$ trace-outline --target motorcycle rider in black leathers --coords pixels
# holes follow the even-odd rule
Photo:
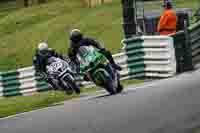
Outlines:
[[[46,70],[46,66],[48,62],[48,58],[53,57],[57,57],[61,59],[66,60],[65,56],[64,58],[61,54],[59,54],[54,50],[48,47],[48,44],[44,42],[43,42],[39,43],[39,44],[34,57],[33,62],[34,68],[35,66],[36,75],[41,77],[45,80],[50,84],[51,84],[54,89],[58,90],[61,85],[62,88],[62,84],[57,85],[56,80],[54,78],[47,74]]]
[[[99,52],[103,54],[109,61],[116,70],[120,70],[122,69],[119,65],[118,66],[115,62],[110,52],[111,51],[109,51],[102,47],[100,43],[91,38],[85,37],[83,35],[79,29],[73,29],[70,34],[70,46],[68,50],[68,55],[71,60],[78,66],[79,66],[79,63],[76,57],[76,55],[78,51],[79,47],[84,46],[88,46],[90,45],[95,47],[100,50]],[[89,79],[88,80],[87,76],[84,76],[84,80],[88,81]]]

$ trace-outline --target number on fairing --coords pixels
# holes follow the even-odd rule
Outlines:
[[[53,71],[58,71],[58,69],[62,67],[62,63],[60,63],[56,62],[56,63],[51,64]]]

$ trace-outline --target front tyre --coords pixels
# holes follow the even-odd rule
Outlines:
[[[72,81],[71,86],[75,92],[75,93],[79,95],[81,93],[80,88],[75,84],[77,83],[73,82]]]
[[[68,74],[68,76],[67,74],[65,78],[64,79],[65,84],[64,82],[65,85],[64,86],[66,93],[71,95],[71,93],[72,95],[75,90],[76,94],[80,94],[80,90],[78,86],[76,84],[74,80],[73,76]]]
[[[104,69],[101,68],[99,69],[93,74],[92,78],[94,83],[100,86],[101,86],[106,89],[106,91],[110,93],[112,95],[116,93],[116,90],[113,85],[113,81],[111,75]]]

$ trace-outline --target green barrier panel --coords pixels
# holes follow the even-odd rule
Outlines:
[[[20,92],[20,85],[21,85],[18,78],[19,74],[19,72],[15,71],[8,71],[10,72],[1,73],[2,81],[3,90],[2,93],[3,91],[3,96],[9,96],[18,95],[22,95]]]
[[[4,95],[2,96],[6,97],[17,96],[21,96],[23,94],[19,93],[18,89],[17,91],[6,92],[2,94]]]
[[[7,81],[3,83],[4,87],[15,86],[20,86],[20,84],[18,80],[16,78],[15,80]]]
[[[14,86],[4,87],[3,93],[6,92],[18,91],[20,91],[20,85],[12,85]],[[19,92],[19,93],[20,93],[21,92]]]
[[[143,44],[144,41],[139,37],[133,37],[135,38],[131,38],[123,40],[123,42],[125,45],[126,55],[128,56],[127,65],[128,63],[129,76],[132,77],[136,78],[140,78],[145,76],[145,67],[146,67],[144,63],[144,54],[145,56]]]

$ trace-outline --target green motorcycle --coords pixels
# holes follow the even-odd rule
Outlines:
[[[84,75],[88,75],[86,76],[97,85],[102,87],[106,89],[110,94],[113,94],[120,93],[123,89],[122,85],[120,83],[120,79],[119,81],[120,76],[118,72],[114,69],[105,56],[98,51],[98,49],[97,49],[92,46],[82,46],[78,49],[77,58],[80,63],[80,73]]]

